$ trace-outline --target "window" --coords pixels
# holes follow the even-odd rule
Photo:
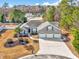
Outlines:
[[[39,34],[39,37],[42,38],[46,38],[46,35],[44,34]]]
[[[33,28],[33,32],[36,32],[38,30],[34,29]]]
[[[47,38],[53,38],[53,34],[47,34]]]
[[[52,26],[48,26],[48,30],[53,30],[53,27]]]
[[[60,39],[61,38],[61,34],[54,34],[54,38],[59,38]]]

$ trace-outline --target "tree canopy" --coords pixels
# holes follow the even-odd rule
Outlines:
[[[13,11],[9,13],[9,18],[11,21],[15,20],[13,21],[20,23],[21,22],[22,23],[28,19],[25,19],[25,13],[19,10],[15,9]]]
[[[51,7],[49,7],[45,12],[43,15],[43,17],[45,21],[49,21],[50,22],[54,20],[54,19],[55,7],[53,6]]]
[[[4,21],[4,16],[1,12],[0,15],[0,22],[4,22],[3,19]]]
[[[69,30],[73,24],[73,19],[72,14],[73,16],[73,10],[74,10],[72,6],[70,6],[68,2],[70,1],[68,0],[61,0],[63,1],[59,4],[61,5],[59,6],[61,11],[59,12],[61,12],[61,16],[60,25],[61,27]]]

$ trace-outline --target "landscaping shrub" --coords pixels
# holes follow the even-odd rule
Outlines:
[[[24,45],[28,44],[30,42],[27,40],[22,39],[24,38],[19,38],[19,44]]]
[[[79,40],[74,39],[72,43],[75,48],[75,49],[79,54]]]
[[[11,47],[15,46],[15,44],[13,40],[11,39],[7,39],[7,40],[4,45],[6,47]]]
[[[33,40],[34,43],[38,43],[40,41],[36,40]]]

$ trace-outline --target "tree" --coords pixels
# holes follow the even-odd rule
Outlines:
[[[44,12],[42,16],[42,17],[44,20],[44,21],[48,20],[46,18],[46,12]]]
[[[79,53],[79,29],[74,27],[74,28],[71,29],[71,33],[73,34],[74,38],[74,40],[72,42],[73,45],[78,53]]]
[[[4,16],[1,12],[0,15],[0,22],[4,22]]]
[[[19,35],[22,30],[20,27],[17,27],[15,30],[15,31],[17,34],[17,35],[19,39]]]
[[[15,23],[15,21],[13,17],[12,20],[9,22]]]
[[[68,30],[72,27],[73,23],[73,19],[72,15],[73,9],[69,4],[68,1],[70,0],[62,0],[62,2],[60,4],[61,16],[60,25],[63,29],[64,28]]]
[[[25,17],[22,18],[22,23],[23,23],[27,22],[27,18]]]
[[[73,16],[72,14],[74,21],[74,22],[78,22],[79,20],[79,7],[74,7]]]
[[[75,27],[73,27],[72,29],[71,27],[71,32],[76,40],[79,40],[79,29]]]
[[[15,9],[13,11],[9,13],[9,18],[10,20],[14,19],[16,23],[17,22],[20,23],[24,21],[22,20],[25,16],[25,13],[19,10]]]
[[[55,8],[54,6],[50,7],[49,7],[43,15],[43,17],[45,21],[49,21],[50,22],[54,20],[54,16]]]

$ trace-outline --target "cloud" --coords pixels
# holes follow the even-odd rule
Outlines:
[[[34,4],[37,5],[41,5],[38,3]]]
[[[9,7],[13,7],[13,5],[9,4]]]
[[[45,6],[49,5],[53,6],[52,5],[56,6],[62,1],[60,0],[54,3],[45,2],[41,5],[45,5]]]
[[[51,4],[49,2],[45,2],[41,5],[46,5],[46,6]]]
[[[57,2],[52,4],[53,5],[60,5],[58,4],[62,1],[60,0],[58,1]]]

